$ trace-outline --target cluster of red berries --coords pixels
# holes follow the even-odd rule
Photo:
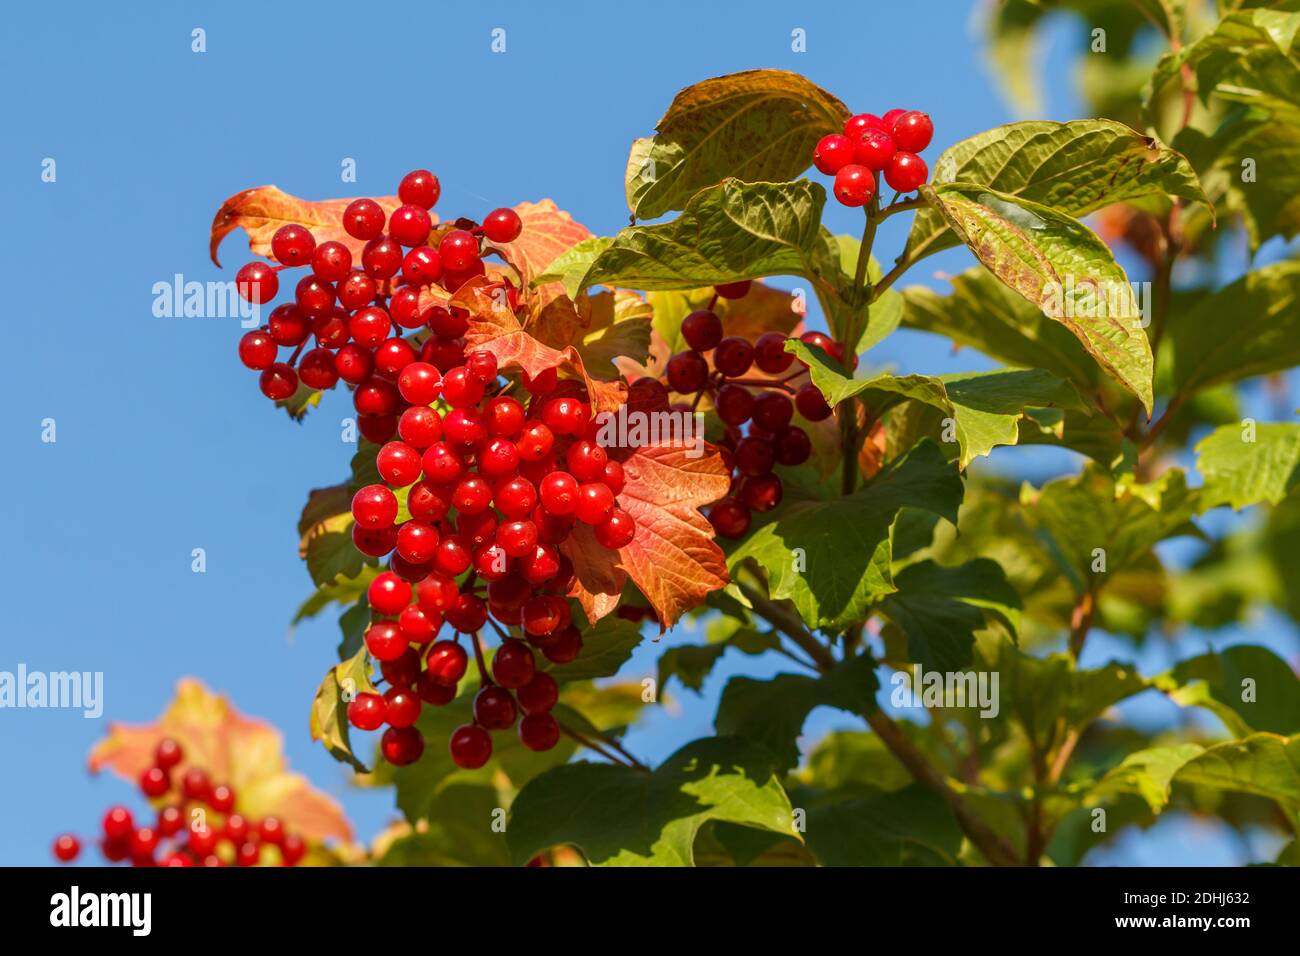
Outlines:
[[[845,123],[843,134],[829,134],[818,141],[812,161],[818,170],[834,177],[833,194],[842,205],[860,207],[871,201],[878,189],[878,177],[882,172],[887,185],[899,193],[910,193],[928,180],[928,167],[918,154],[928,146],[934,133],[930,117],[923,112],[892,109],[880,117],[870,113],[856,114]]]
[[[230,866],[252,866],[276,859],[284,866],[298,865],[308,849],[302,838],[287,831],[282,821],[273,815],[252,821],[235,811],[236,795],[230,785],[213,783],[204,768],[190,765],[176,782],[171,773],[184,759],[183,749],[174,739],[164,738],[156,746],[153,763],[141,776],[138,787],[149,800],[168,801],[158,810],[155,823],[138,825],[130,809],[120,805],[109,808],[103,819],[99,847],[106,862],[130,861],[134,866]],[[79,856],[82,844],[77,837],[66,833],[55,840],[52,850],[57,861],[70,862]]]
[[[376,730],[386,724],[380,747],[386,761],[400,766],[419,760],[426,742],[415,725],[423,705],[443,706],[455,698],[470,657],[458,639],[436,639],[444,623],[457,635],[469,635],[482,684],[473,703],[473,721],[453,731],[449,743],[452,760],[466,770],[481,767],[493,753],[490,732],[517,727],[522,744],[538,752],[554,747],[561,729],[550,713],[559,695],[555,680],[537,667],[534,648],[553,664],[569,663],[581,652],[582,639],[566,596],[573,583],[573,567],[559,548],[579,524],[590,526],[596,542],[613,551],[628,545],[637,531],[634,518],[616,504],[625,483],[624,469],[597,440],[601,427],[576,380],[557,381],[554,369],[524,381],[528,406],[502,391],[493,354],[477,350],[443,376],[431,365],[415,362],[400,373],[396,387],[410,406],[399,416],[398,438],[381,446],[375,460],[382,483],[361,487],[352,502],[354,544],[366,555],[388,558],[388,570],[375,577],[367,595],[374,618],[364,638],[388,688],[383,694],[363,692],[348,704],[349,723],[362,730]],[[491,621],[503,639],[488,669],[478,633]],[[399,521],[398,490],[404,492],[408,519]],[[444,415],[430,405],[436,400],[448,407]],[[523,638],[509,636],[515,626]]]
[[[783,486],[773,467],[801,465],[811,456],[811,441],[805,429],[790,423],[796,411],[807,421],[818,422],[832,413],[820,391],[809,382],[797,388],[791,383],[805,374],[806,369],[797,359],[783,348],[788,337],[778,331],[765,332],[753,343],[741,336],[724,336],[723,322],[711,308],[692,312],[682,321],[681,332],[689,350],[674,354],[665,367],[667,384],[672,393],[695,396],[693,403],[680,403],[676,409],[690,412],[707,395],[727,432],[718,447],[733,476],[729,494],[711,506],[708,517],[717,533],[728,538],[741,538],[749,529],[753,512],[767,512],[782,500]],[[843,357],[840,345],[821,332],[806,332],[800,337],[805,343],[818,346],[836,359]],[[741,298],[747,293],[749,282],[714,287],[719,298]]]
[[[404,367],[421,360],[444,371],[463,363],[467,312],[421,304],[421,288],[435,284],[452,293],[471,278],[485,274],[481,242],[506,243],[517,239],[523,227],[519,215],[509,208],[495,209],[480,226],[465,220],[446,230],[436,230],[429,211],[440,197],[440,181],[428,170],[416,170],[403,177],[397,192],[402,205],[388,215],[375,199],[354,199],[343,212],[343,230],[364,244],[357,269],[348,245],[334,240],[318,243],[309,228],[288,224],[275,231],[270,248],[278,266],[257,260],[242,267],[235,278],[240,296],[259,305],[272,301],[279,291],[281,269],[303,267],[310,269],[297,283],[293,302],[274,307],[265,326],[245,334],[238,345],[242,364],[259,372],[262,393],[276,401],[293,397],[299,383],[316,390],[332,389],[340,379],[353,387],[359,427],[365,437],[381,442],[392,437],[402,402],[394,383]],[[418,349],[402,333],[426,328],[433,333]],[[293,350],[287,360],[279,360],[280,348]],[[513,305],[517,290],[509,289]]]

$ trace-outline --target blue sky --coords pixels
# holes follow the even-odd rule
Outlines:
[[[344,772],[306,734],[310,700],[334,653],[338,629],[328,613],[288,634],[288,621],[311,584],[296,554],[295,523],[307,489],[340,480],[353,449],[340,441],[339,419],[351,412],[345,395],[333,395],[299,427],[271,407],[236,358],[236,320],[155,318],[151,288],[157,281],[229,279],[247,254],[238,235],[226,241],[221,273],[207,259],[208,224],[221,201],[241,189],[270,183],[307,198],[391,193],[403,172],[422,165],[436,171],[444,185],[439,214],[480,216],[495,206],[550,197],[597,233],[610,234],[627,222],[621,182],[629,143],[649,132],[677,89],[709,76],[760,66],[797,69],[862,111],[915,106],[933,115],[938,146],[1012,119],[983,66],[967,2],[918,4],[556,4],[260,3],[22,4],[8,11],[0,64],[9,96],[0,174],[8,230],[10,309],[3,423],[7,465],[0,474],[9,559],[3,586],[9,624],[0,634],[0,669],[104,671],[106,718],[145,722],[163,710],[177,678],[191,673],[284,730],[290,762],[342,801],[363,838],[393,816],[390,792],[352,791]],[[68,711],[0,711],[0,760],[10,784],[0,789],[0,863],[46,863],[51,839],[64,829],[89,834],[108,803],[132,797],[125,783],[88,777],[83,761],[107,725]],[[727,661],[699,699],[688,694],[631,736],[631,749],[654,760],[711,729],[712,706],[735,662]],[[908,371],[947,372],[980,363],[921,335],[901,333],[880,348],[880,358]],[[1195,857],[1183,840],[1155,835],[1119,856],[1135,862],[1179,862]],[[1012,449],[994,458],[1048,476],[1068,463]],[[1051,119],[1079,115],[1066,82],[1053,80],[1044,91]],[[912,282],[966,267],[964,251],[930,259]],[[632,677],[652,673],[658,647],[646,644],[627,667]],[[901,246],[903,225],[894,219],[882,231],[877,248],[890,255]],[[857,231],[859,216],[833,206],[827,222],[835,231]],[[851,721],[821,711],[808,724],[809,737]],[[1233,863],[1235,849],[1215,836],[1213,860]],[[1293,655],[1295,636],[1279,623],[1269,631]],[[191,52],[191,30],[206,30],[207,53]],[[193,548],[206,550],[207,573],[191,573]],[[340,182],[341,163],[356,160],[357,184]],[[41,442],[41,421],[57,421],[57,443]],[[505,29],[506,53],[490,52],[492,29]],[[807,53],[790,51],[795,28],[807,31]],[[57,181],[40,180],[46,157],[57,162]],[[745,659],[749,673],[780,670]]]

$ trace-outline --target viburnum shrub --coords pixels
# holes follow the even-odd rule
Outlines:
[[[238,345],[264,392],[299,419],[329,391],[350,391],[359,443],[346,481],[311,491],[299,523],[301,554],[315,585],[297,619],[339,605],[342,642],[312,706],[312,734],[371,785],[392,784],[411,829],[386,851],[390,862],[556,862],[569,846],[592,864],[720,862],[1070,864],[1122,827],[1209,799],[1244,792],[1293,812],[1300,715],[1255,701],[1300,700],[1295,673],[1264,647],[1177,656],[1165,674],[1092,659],[1091,631],[1122,639],[1232,623],[1260,602],[1287,608],[1286,567],[1258,568],[1294,540],[1297,424],[1239,424],[1233,382],[1290,368],[1300,336],[1294,262],[1262,266],[1222,289],[1174,286],[1184,260],[1209,259],[1236,218],[1252,243],[1295,232],[1294,197],[1233,180],[1242,150],[1286,151],[1272,139],[1295,118],[1270,66],[1296,14],[1235,12],[1201,39],[1168,20],[1173,43],[1146,93],[1093,120],[1012,123],[951,143],[920,105],[859,114],[798,74],[763,69],[705,80],[679,93],[650,136],[634,141],[623,185],[632,225],[598,237],[546,199],[442,221],[436,175],[412,171],[393,196],[304,202],[267,185],[232,196],[214,219],[211,248],[242,227],[259,259],[238,270],[238,288],[268,314]],[[781,653],[795,670],[763,679],[735,675],[721,691],[714,730],[650,768],[623,744],[624,732],[673,685],[698,691],[719,658]],[[872,350],[901,327],[943,336],[990,359],[982,372],[894,374]],[[1215,712],[1233,740],[1191,733],[1167,740],[1108,720],[1113,706],[1145,691]],[[1195,523],[1209,508],[1271,503],[1267,533],[1233,527],[1182,569],[1161,543],[1223,527]],[[943,292],[895,284],[928,255],[965,247],[976,261]],[[1012,448],[996,472],[982,462],[996,447],[1049,448],[1061,477],[1017,481]],[[808,714],[825,705],[859,722],[801,754],[798,741]],[[688,629],[661,648],[656,674],[628,673],[634,648],[687,619]],[[836,235],[823,222],[828,192],[860,222],[860,235]],[[1150,279],[1136,291],[1111,248],[1082,220],[1089,215]],[[374,770],[354,750],[355,731],[379,734]],[[885,267],[876,258],[878,232],[900,243]],[[1188,480],[1185,444],[1195,436],[1200,481]],[[489,824],[501,806],[510,809],[504,838]]]
[[[350,830],[335,802],[283,768],[278,733],[268,725],[236,713],[226,701],[193,680],[183,680],[168,711],[154,724],[138,727],[115,725],[91,754],[90,769],[108,768],[134,783],[148,804],[140,811],[119,803],[108,808],[86,842],[95,845],[105,863],[129,862],[132,866],[209,867],[271,865],[298,866],[312,853],[316,863],[340,862],[336,854],[320,844],[325,838],[350,839]],[[66,832],[55,839],[52,849],[56,861],[67,863],[79,858],[83,839]]]

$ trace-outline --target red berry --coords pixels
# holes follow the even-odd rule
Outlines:
[[[81,846],[80,842],[74,835],[64,834],[55,839],[53,846],[54,857],[61,862],[70,862],[76,859],[80,852]]]
[[[525,413],[522,405],[516,400],[508,396],[499,396],[489,400],[485,408],[485,412],[490,433],[496,436],[513,438],[519,435],[525,424]]]
[[[806,419],[814,422],[821,421],[830,416],[831,409],[820,391],[816,386],[809,383],[801,387],[796,394],[794,399],[795,405],[801,415]]]
[[[850,140],[854,141],[869,129],[886,129],[887,125],[882,118],[869,113],[863,113],[852,116],[844,125],[844,133]]]
[[[412,594],[412,586],[391,572],[381,572],[369,585],[367,595],[370,607],[380,615],[394,616],[400,613],[402,609],[409,605]]]
[[[153,766],[146,769],[141,776],[139,783],[142,791],[145,795],[154,798],[161,796],[169,790],[171,785],[166,771],[159,767]]]
[[[368,627],[364,635],[364,641],[369,652],[379,661],[396,660],[407,650],[408,643],[396,622],[389,621],[376,621]]]
[[[494,490],[494,503],[506,518],[520,520],[529,517],[536,506],[538,498],[537,491],[531,482],[524,478],[515,476],[497,484]]]
[[[403,246],[412,247],[421,245],[428,237],[432,227],[432,221],[427,209],[417,205],[405,204],[395,210],[389,219],[388,228],[390,236]]]
[[[413,407],[406,409],[398,420],[398,431],[403,441],[415,448],[422,450],[426,449],[442,437],[442,419],[434,409],[427,407],[427,403],[416,403]],[[398,390],[402,392],[402,376],[399,376]],[[405,375],[410,366],[401,373]],[[408,397],[403,391],[403,398]],[[424,363],[411,363],[417,365]]]
[[[535,378],[525,370],[522,375],[522,382],[526,390],[533,396],[544,395],[555,389],[558,379],[557,369],[553,367],[540,371]]]
[[[475,515],[483,512],[489,507],[492,497],[492,487],[481,475],[470,474],[460,480],[452,492],[451,499],[453,506],[463,515]]]
[[[536,672],[529,682],[516,691],[519,707],[527,714],[545,713],[550,711],[558,701],[559,691],[556,681],[547,672]]]
[[[375,350],[374,357],[376,373],[391,381],[395,381],[406,366],[415,363],[416,355],[414,348],[404,339],[395,335],[384,340]]]
[[[208,801],[209,805],[217,812],[228,813],[233,809],[235,802],[235,792],[229,785],[221,784],[212,788]]]
[[[752,284],[752,280],[747,279],[734,282],[715,285],[714,290],[719,297],[729,300],[741,299],[747,295]]]
[[[626,480],[623,466],[617,461],[607,460],[600,480],[607,486],[614,495],[620,494],[624,488]]]
[[[581,432],[587,421],[589,416],[582,402],[575,398],[563,397],[549,400],[543,405],[542,421],[556,435],[575,435]]]
[[[887,130],[891,129],[896,119],[904,114],[906,110],[898,108],[894,108],[886,112],[881,118],[881,127]]]
[[[683,338],[689,347],[696,352],[706,352],[716,347],[723,335],[723,325],[717,314],[709,310],[697,310],[687,315],[682,321],[681,330]]]
[[[395,385],[381,378],[374,377],[358,386],[353,396],[355,408],[364,415],[396,415],[401,405],[401,398]],[[395,429],[397,419],[393,418],[393,425]]]
[[[331,240],[316,246],[312,254],[311,264],[313,273],[317,278],[325,282],[337,282],[345,278],[351,270],[352,258],[350,250],[341,242]]]
[[[138,862],[144,862],[152,860],[160,840],[160,836],[157,831],[149,827],[141,827],[134,831],[129,840],[129,851],[132,859]]]
[[[373,444],[382,444],[390,440],[395,436],[397,427],[397,417],[393,415],[374,415],[360,414],[357,419],[358,429],[365,440]]]
[[[766,512],[776,507],[781,501],[783,494],[783,486],[780,478],[773,474],[766,474],[747,480],[744,484],[740,495],[741,499],[751,510],[759,512]]]
[[[603,478],[605,466],[608,460],[607,454],[604,448],[594,442],[582,440],[571,445],[566,455],[567,471],[580,481],[597,481]]]
[[[535,636],[548,635],[567,624],[568,612],[567,602],[555,595],[541,594],[528,599],[522,606],[521,623],[526,633]]]
[[[437,202],[440,196],[440,184],[438,178],[429,170],[419,169],[408,173],[402,179],[398,188],[398,197],[402,203],[415,205],[427,210],[432,208]]]
[[[347,709],[347,715],[350,725],[364,731],[372,731],[377,729],[385,723],[386,706],[384,698],[379,694],[368,692],[358,693],[349,703]]]
[[[412,520],[404,523],[399,529],[395,546],[397,552],[401,557],[415,565],[423,565],[433,561],[439,544],[439,533],[433,526],[419,521]]]
[[[311,258],[316,245],[312,232],[300,225],[290,224],[279,228],[272,237],[272,254],[277,261],[288,266],[300,266],[307,265]]]
[[[740,538],[748,531],[751,518],[749,508],[735,498],[727,497],[715,503],[710,511],[709,520],[719,535],[730,538]]]
[[[363,554],[373,557],[382,557],[392,551],[396,542],[397,527],[391,525],[380,529],[368,529],[359,524],[353,524],[352,531],[352,538],[354,546]]]
[[[177,765],[183,760],[184,753],[180,744],[171,737],[161,739],[155,748],[154,759],[157,766],[164,770],[168,770]]]
[[[511,689],[521,687],[532,679],[535,672],[535,659],[532,650],[524,642],[510,638],[502,643],[492,662],[492,676],[503,687]],[[527,620],[527,603],[525,609],[525,623]]]
[[[424,750],[424,740],[419,730],[413,727],[390,727],[381,736],[381,752],[386,760],[395,766],[405,766],[418,761]]]
[[[551,515],[567,515],[573,513],[578,503],[578,481],[568,472],[557,471],[549,474],[540,482],[539,495],[542,507]]]
[[[901,193],[911,192],[928,180],[928,169],[923,159],[911,152],[897,152],[891,160],[884,173],[885,180],[891,188]]]
[[[315,348],[303,355],[299,363],[299,376],[304,385],[315,390],[324,390],[332,388],[340,377],[336,367],[334,353],[325,348]]]
[[[736,448],[734,456],[735,467],[743,474],[750,476],[758,476],[770,473],[775,462],[774,446],[767,439],[750,436],[742,439]]]
[[[358,385],[369,379],[373,371],[373,358],[370,350],[355,344],[350,343],[340,348],[335,357],[335,367],[341,379],[350,384]]]
[[[383,480],[391,486],[401,488],[413,484],[421,475],[421,454],[417,449],[401,441],[391,441],[384,445],[376,455],[376,467]]]
[[[371,306],[357,311],[349,321],[349,331],[352,338],[357,344],[370,348],[376,347],[387,338],[393,326],[386,310],[377,306]]]
[[[383,679],[393,687],[409,688],[417,681],[421,672],[421,665],[420,656],[414,648],[409,648],[396,660],[381,662],[380,668]]]
[[[264,330],[253,330],[248,332],[241,338],[238,348],[240,360],[248,368],[256,370],[264,370],[270,367],[275,361],[277,354],[277,345],[273,338]]]
[[[372,199],[361,198],[353,201],[345,208],[342,219],[345,231],[354,238],[361,240],[371,240],[382,233],[386,217],[382,207]]]
[[[772,390],[760,394],[754,401],[752,417],[755,424],[766,431],[775,433],[789,424],[794,412],[793,402],[784,394]]]
[[[726,425],[739,426],[749,420],[754,409],[755,401],[749,390],[740,385],[726,384],[719,389],[715,397],[715,408],[719,417]]]
[[[554,436],[550,428],[543,423],[535,422],[525,428],[516,443],[521,458],[526,461],[535,462],[544,459],[552,450],[554,443]]]
[[[708,380],[709,370],[706,360],[698,352],[690,351],[676,354],[667,362],[666,373],[669,388],[674,392],[681,394],[690,394],[701,390]]]
[[[184,797],[189,800],[207,800],[211,792],[211,783],[208,773],[200,767],[190,767],[182,777],[181,790]]]
[[[480,726],[468,724],[457,728],[449,737],[449,752],[454,763],[462,769],[470,770],[477,769],[486,764],[492,753],[492,746],[490,734]]]
[[[560,729],[555,718],[549,713],[527,714],[520,722],[518,732],[520,741],[530,750],[540,752],[552,749],[559,741]]]
[[[263,304],[275,298],[279,289],[278,276],[273,267],[266,263],[254,261],[241,267],[236,274],[236,288],[239,295],[247,301],[256,304]]]
[[[421,708],[421,702],[418,696],[410,690],[404,687],[392,687],[384,694],[386,721],[390,727],[403,728],[412,726],[418,718]]]
[[[382,235],[367,242],[362,252],[362,267],[366,275],[377,281],[390,279],[398,273],[403,261],[403,253],[400,243],[393,237]]]
[[[476,596],[471,594],[461,594],[455,606],[447,610],[445,614],[445,620],[455,630],[462,633],[475,633],[483,627],[487,619],[486,603]]]
[[[298,308],[310,318],[314,318],[330,314],[335,305],[336,293],[335,287],[313,275],[305,275],[295,286],[295,302]]]
[[[406,253],[402,265],[402,275],[414,286],[426,285],[437,280],[442,276],[442,262],[435,249],[425,246],[419,246]],[[416,320],[410,327],[416,327],[422,323]],[[415,298],[418,307],[418,293]]]
[[[449,686],[455,686],[464,676],[468,666],[468,656],[464,648],[454,641],[443,640],[433,644],[425,656],[426,672],[432,681]]]
[[[508,690],[502,687],[490,685],[484,687],[476,694],[473,705],[473,713],[476,723],[488,730],[503,730],[512,727],[519,713],[514,698]]]
[[[102,825],[104,834],[110,841],[125,841],[134,830],[134,821],[131,813],[126,807],[114,806],[109,809],[104,816]]]
[[[774,375],[784,372],[794,362],[794,356],[784,350],[784,344],[787,340],[787,336],[779,332],[771,331],[760,336],[754,346],[755,350],[754,361],[758,368],[765,373]]]
[[[738,377],[745,374],[753,364],[754,346],[741,336],[729,336],[720,342],[714,352],[714,366],[727,377]]]
[[[283,863],[287,866],[294,866],[303,858],[306,852],[306,845],[302,838],[294,834],[285,834],[280,847]]]
[[[841,204],[851,207],[860,207],[870,201],[875,192],[875,182],[871,171],[864,166],[855,163],[842,167],[836,174],[832,192]]]
[[[498,208],[489,213],[482,223],[484,235],[493,242],[500,243],[506,243],[514,241],[519,235],[522,230],[522,222],[519,216],[512,208]]]
[[[351,508],[353,516],[359,526],[369,529],[381,529],[392,525],[396,518],[398,510],[398,501],[392,491],[383,485],[374,484],[363,487],[356,492],[353,498]]]
[[[470,377],[485,385],[492,382],[496,379],[498,371],[498,361],[494,353],[484,350],[479,350],[467,354],[465,366]]]
[[[466,408],[476,405],[482,398],[484,389],[482,382],[470,376],[464,365],[448,370],[442,381],[443,396],[453,408]]]
[[[575,625],[571,624],[560,629],[548,639],[542,648],[543,655],[551,662],[557,664],[563,664],[570,663],[578,657],[582,648],[582,641],[581,634]]]
[[[445,269],[450,272],[463,272],[472,268],[479,262],[478,241],[470,232],[462,229],[452,229],[443,235],[437,248]]]
[[[472,563],[472,554],[465,542],[455,535],[445,535],[440,542],[434,561],[435,566],[439,572],[454,577],[466,571]],[[454,610],[458,605],[453,605],[446,610]]]
[[[614,508],[606,520],[595,527],[594,531],[596,539],[603,547],[613,550],[617,550],[626,546],[635,538],[636,523],[630,514],[618,508]]]
[[[258,822],[257,831],[263,842],[275,845],[281,844],[286,835],[283,823],[277,816],[267,816]]]
[[[337,295],[339,303],[348,310],[353,310],[365,307],[374,301],[376,290],[375,280],[363,272],[353,271],[343,280],[337,284]]]
[[[429,674],[425,673],[420,675],[417,685],[417,691],[423,703],[435,706],[445,706],[457,697],[457,688],[453,685],[444,685],[430,678]]]
[[[442,623],[442,615],[435,611],[430,612],[416,605],[410,605],[403,609],[398,618],[398,626],[407,642],[427,644],[435,638]]]
[[[855,147],[853,162],[865,167],[873,172],[879,172],[886,168],[891,158],[895,155],[897,148],[894,141],[888,133],[879,129],[870,129],[861,136]]]
[[[929,145],[933,134],[933,124],[928,114],[918,111],[908,111],[897,117],[893,122],[891,129],[892,136],[899,149],[911,153],[919,153]]]
[[[297,374],[293,368],[285,363],[275,363],[261,373],[259,380],[259,387],[263,394],[268,398],[275,401],[284,401],[293,396],[297,390],[298,382]]]
[[[538,544],[538,531],[533,522],[525,520],[507,522],[498,529],[495,540],[509,557],[520,558],[533,553]]]
[[[573,512],[582,523],[593,525],[602,524],[611,514],[615,504],[613,494],[602,482],[588,482],[579,486],[576,505]]]
[[[390,316],[395,324],[405,329],[417,329],[426,324],[425,316],[420,307],[420,294],[416,286],[406,285],[393,290],[388,306]],[[412,251],[419,254],[426,247]],[[406,260],[412,258],[409,253]]]
[[[283,304],[273,309],[268,319],[267,332],[277,345],[294,347],[304,342],[311,332],[312,322],[293,304]]]
[[[830,134],[825,136],[818,142],[813,155],[813,163],[820,172],[829,175],[834,175],[842,167],[854,161],[854,148],[853,143],[848,136],[839,134]]]

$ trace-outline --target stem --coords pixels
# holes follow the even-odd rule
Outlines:
[[[750,386],[757,387],[781,389],[792,394],[796,390],[788,384],[788,380],[761,379],[755,378],[735,378],[726,380],[731,384]],[[803,374],[802,368],[798,374]]]
[[[936,792],[946,800],[963,831],[991,864],[1012,867],[1019,863],[1013,848],[973,813],[944,777],[915,746],[894,721],[881,711],[875,710],[862,716],[894,756],[908,771],[917,782]],[[744,583],[737,582],[739,588],[755,610],[779,631],[807,652],[822,672],[829,671],[836,663],[829,650],[807,631],[796,616],[775,604]]]
[[[1089,590],[1079,597],[1074,606],[1071,619],[1071,631],[1069,639],[1069,650],[1072,657],[1077,661],[1080,656],[1089,631],[1092,625],[1095,607],[1095,597],[1093,591]]]
[[[561,732],[573,739],[581,745],[600,755],[614,764],[642,771],[648,772],[649,768],[632,757],[619,746],[615,745],[617,752],[604,749],[612,743],[604,738],[598,743],[585,735],[560,722],[559,724]]]
[[[910,268],[918,260],[905,254],[896,261],[895,266],[876,283],[872,290],[872,300],[876,299]]]
[[[476,663],[482,685],[491,685],[495,683],[490,675],[486,665],[483,651],[478,631],[472,634],[472,640]]]

